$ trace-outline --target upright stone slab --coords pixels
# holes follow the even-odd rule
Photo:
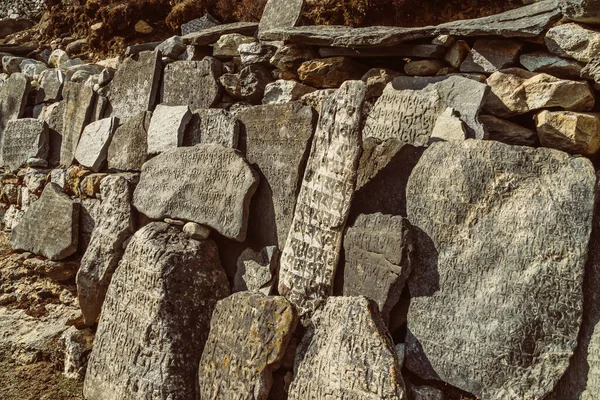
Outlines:
[[[221,96],[221,88],[218,82],[218,78],[222,75],[222,63],[213,57],[207,57],[200,61],[179,61],[169,64],[165,67],[164,72],[162,95],[162,103],[171,106],[188,106],[191,110],[214,107],[220,100]]]
[[[66,86],[64,95],[65,103],[64,107],[62,140],[60,158],[61,165],[67,167],[72,164],[80,137],[80,136],[87,124],[91,121],[94,104],[95,94],[92,88],[81,83],[69,82]]]
[[[231,113],[225,110],[205,108],[196,110],[192,115],[191,120],[186,130],[183,141],[183,146],[193,146],[199,144],[220,144],[227,147],[236,149],[238,147],[239,131],[239,123],[237,118]]]
[[[370,301],[364,297],[330,297],[323,308],[314,314],[312,324],[302,340],[296,354],[294,379],[289,390],[289,400],[320,399],[337,399],[352,400],[375,399],[398,400],[405,399],[405,389],[394,345],[374,302]]]
[[[97,173],[106,161],[109,145],[117,125],[116,118],[112,117],[99,120],[86,126],[80,140],[75,153],[75,157],[79,163]]]
[[[294,304],[301,315],[312,312],[331,294],[342,242],[344,228],[355,187],[358,163],[361,151],[361,136],[360,127],[361,111],[366,89],[362,81],[347,81],[333,94],[324,101],[296,205],[294,216],[281,257],[279,292]]]
[[[86,324],[93,324],[98,317],[112,276],[124,252],[124,243],[134,232],[134,224],[131,206],[131,202],[133,195],[133,183],[124,175],[113,174],[108,176],[102,180],[100,186],[101,202],[89,245],[81,261],[81,265],[77,275],[77,289],[79,302]]]
[[[364,296],[376,302],[385,322],[389,320],[390,312],[400,298],[401,294],[411,270],[411,261],[413,250],[412,237],[410,233],[408,221],[400,216],[377,214],[359,215],[353,225],[347,229],[344,238],[344,252],[345,258],[343,296]]]
[[[458,112],[466,126],[469,137],[481,139],[486,137],[485,129],[478,120],[479,112],[483,105],[484,98],[488,90],[485,84],[460,76],[427,78],[398,77],[386,86],[382,96],[378,99],[366,120],[363,134],[364,138],[372,137],[382,140],[393,138],[415,146],[423,146],[428,143],[438,117],[448,108],[452,108]]]
[[[293,218],[297,195],[299,191],[311,141],[316,123],[316,118],[312,109],[297,102],[284,105],[267,105],[248,108],[237,114],[245,129],[246,156],[249,162],[255,165],[257,170],[261,173],[261,180],[251,212],[250,237],[261,247],[267,245],[277,245],[280,249],[284,247]]]
[[[292,305],[282,297],[273,297],[251,292],[240,292],[218,302],[215,308],[211,322],[210,333],[201,359],[198,373],[200,392],[200,398],[217,400],[248,399],[266,400],[272,385],[272,373],[284,355],[297,322],[297,317]]]
[[[152,159],[144,164],[139,183],[134,194],[134,206],[141,212],[153,219],[171,218],[195,222],[209,226],[225,236],[238,241],[245,241],[250,201],[258,185],[259,178],[241,155],[237,151],[217,145],[198,145],[193,147],[170,150]]]
[[[296,26],[300,20],[304,5],[304,0],[267,0],[259,25],[259,33],[268,31],[272,29],[281,28],[287,28]]]
[[[157,154],[165,151],[182,146],[185,129],[191,119],[191,114],[187,106],[174,106],[158,105],[153,113],[148,130],[147,141],[149,155]]]
[[[17,120],[9,120],[4,133],[1,139],[1,157],[3,165],[7,166],[13,171],[24,165],[28,159],[33,157],[47,160],[49,149],[49,133],[48,126],[45,122],[35,119],[19,119]]]
[[[113,277],[107,293],[88,366],[84,387],[84,397],[89,400],[108,399],[150,398],[163,400],[180,398],[185,399],[197,398],[196,384],[198,364],[207,338],[211,315],[218,300],[225,298],[229,293],[227,278],[220,265],[217,248],[212,240],[198,241],[189,238],[176,228],[164,223],[151,223],[140,230],[133,236]]]
[[[40,74],[40,87],[37,94],[36,101],[37,103],[54,102],[62,99],[62,91],[65,80],[65,74],[59,69],[47,69]]]
[[[29,79],[23,74],[19,73],[13,73],[4,82],[0,87],[0,133],[4,130],[8,122],[8,121],[20,118],[25,110],[25,108],[30,89]]]
[[[409,280],[411,299],[408,315],[407,364],[409,369],[424,378],[442,380],[484,399],[530,398],[540,399],[549,393],[566,370],[576,344],[581,320],[583,275],[592,218],[595,178],[590,160],[550,149],[510,146],[497,142],[468,140],[464,142],[435,143],[427,149],[411,175],[407,190],[407,216],[417,231],[418,261]]]
[[[39,200],[30,205],[25,213],[21,222],[11,232],[11,244],[13,249],[28,251],[52,260],[61,260],[75,253],[77,249],[79,228],[79,203],[72,201],[70,197],[66,195],[58,185],[50,183],[45,188]]]
[[[139,53],[137,60],[130,58],[125,59],[119,66],[112,81],[110,90],[109,99],[112,109],[112,116],[119,118],[120,121],[125,121],[141,112],[150,110],[155,104],[162,68],[161,55],[157,52],[150,52],[147,51]]]
[[[112,170],[135,171],[141,170],[143,164],[146,160],[148,155],[148,131],[152,115],[152,112],[144,111],[131,118],[117,128],[110,143],[108,150],[108,168]]]

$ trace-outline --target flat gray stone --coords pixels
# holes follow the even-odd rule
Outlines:
[[[147,151],[149,155],[157,154],[181,146],[183,142],[184,133],[187,126],[191,119],[191,114],[187,106],[167,106],[162,104],[157,106],[153,113],[148,130],[147,139]]]
[[[219,144],[223,146],[236,149],[238,147],[239,133],[239,123],[237,118],[232,114],[226,110],[205,108],[196,110],[192,115],[184,136],[183,142],[183,146],[193,146],[199,144]]]
[[[267,84],[264,91],[264,95],[262,101],[263,104],[284,104],[298,100],[303,96],[316,90],[315,88],[300,83],[296,81],[286,80],[281,79],[271,83]]]
[[[106,160],[109,146],[117,124],[116,118],[112,117],[93,122],[86,126],[81,137],[75,153],[75,157],[80,164],[90,169],[94,172],[99,172]]]
[[[259,33],[273,29],[293,27],[299,23],[304,6],[304,0],[267,0],[258,28]]]
[[[42,72],[40,76],[40,87],[37,94],[36,101],[38,103],[55,102],[62,99],[62,91],[65,80],[65,74],[59,69],[47,69]]]
[[[358,163],[361,151],[361,135],[360,128],[361,110],[367,86],[362,81],[347,81],[336,92],[324,101],[301,186],[297,199],[294,215],[280,261],[280,269],[279,292],[294,304],[301,315],[312,313],[327,297],[331,295],[342,243],[344,229],[355,187]]]
[[[217,303],[211,322],[209,337],[200,361],[198,374],[200,391],[200,397],[204,399],[266,399],[273,383],[272,372],[276,368],[283,358],[297,322],[297,318],[293,307],[285,298],[277,296],[269,297],[258,293],[242,292],[233,295]]]
[[[64,98],[64,107],[62,131],[62,139],[60,157],[60,164],[66,167],[70,166],[73,162],[81,134],[86,126],[91,120],[94,106],[95,94],[92,88],[81,83],[76,83],[70,82],[65,85]]]
[[[546,46],[551,53],[562,57],[571,58],[581,62],[589,62],[597,55],[600,48],[600,33],[583,27],[574,23],[566,23],[568,24],[559,25],[549,29],[544,39]]]
[[[531,72],[539,72],[548,74],[567,79],[579,79],[581,75],[582,65],[574,60],[560,57],[544,51],[522,54],[519,59],[521,65]]]
[[[30,158],[34,157],[42,159],[47,159],[49,150],[49,137],[48,126],[45,122],[35,119],[26,119],[9,120],[4,133],[1,139],[1,151],[0,153],[3,165],[9,167],[13,172],[25,164]]]
[[[195,19],[181,25],[182,35],[186,35],[194,32],[198,32],[208,28],[211,28],[221,23],[210,14],[205,14],[204,16]]]
[[[487,73],[492,73],[504,68],[513,67],[517,63],[519,54],[524,45],[514,40],[490,39],[478,39],[475,43],[469,54],[460,67],[460,72]]]
[[[28,251],[45,257],[51,260],[63,260],[77,251],[79,228],[79,203],[72,201],[57,184],[49,183],[45,188],[39,200],[30,205],[24,215],[21,222],[13,228],[11,236],[12,249]]]
[[[418,261],[409,280],[410,301],[406,347],[408,369],[426,379],[441,380],[481,398],[494,399],[519,398],[545,398],[566,370],[576,344],[581,320],[583,275],[591,226],[594,197],[595,173],[590,160],[550,149],[513,146],[491,141],[437,142],[426,150],[410,177],[407,190],[407,216],[417,233]]]
[[[207,57],[200,61],[177,61],[166,66],[164,72],[164,79],[162,95],[162,104],[172,106],[189,106],[191,110],[214,107],[221,100],[221,87],[219,86],[218,79],[222,74],[222,66],[221,62],[212,57]]]
[[[373,58],[396,57],[405,57],[428,58],[439,59],[443,58],[448,48],[441,45],[431,44],[400,44],[391,47],[379,48],[381,47],[369,48],[361,48],[357,49],[341,47],[323,47],[319,48],[319,55],[324,58],[331,57]]]
[[[203,46],[210,45],[216,43],[222,35],[235,33],[248,36],[253,36],[256,32],[258,28],[258,23],[248,22],[237,22],[235,23],[218,25],[211,28],[207,28],[197,32],[191,33],[182,37],[184,44],[188,45]]]
[[[24,74],[18,73],[14,73],[9,76],[0,87],[0,133],[4,130],[8,121],[19,118],[23,115],[31,86],[28,79]]]
[[[257,42],[248,43],[240,44],[237,49],[239,54],[242,65],[246,66],[254,64],[269,64],[270,60],[274,55],[277,50],[276,46],[264,43]]]
[[[86,399],[97,400],[135,398],[149,398],[165,400],[178,398],[192,399],[197,398],[197,374],[198,365],[208,334],[211,316],[217,302],[229,295],[228,280],[220,264],[217,247],[212,240],[198,241],[189,238],[178,229],[163,223],[151,223],[140,230],[133,236],[113,277],[106,296],[87,369],[83,391]]]
[[[174,36],[165,40],[158,45],[155,49],[155,51],[158,51],[163,57],[167,57],[173,59],[177,59],[186,49],[186,45],[183,44],[182,38],[178,36]]]
[[[142,213],[153,219],[171,218],[194,222],[208,226],[229,238],[242,242],[246,235],[250,201],[258,185],[258,177],[245,160],[237,151],[217,145],[198,145],[193,147],[179,148],[167,151],[146,162],[143,166],[140,181],[135,191],[133,205]]]
[[[148,131],[152,115],[151,111],[144,111],[130,118],[123,124],[117,128],[109,145],[107,158],[109,170],[140,171],[148,155]]]
[[[248,291],[259,292],[269,296],[273,290],[276,280],[279,263],[279,251],[276,246],[268,246],[257,252],[249,248],[244,250],[238,258],[237,263],[237,269],[234,279],[233,292]]]

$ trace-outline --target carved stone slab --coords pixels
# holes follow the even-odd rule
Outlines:
[[[24,111],[31,86],[28,77],[21,73],[12,73],[0,87],[0,134],[5,128],[8,121],[21,117]]]
[[[222,63],[213,57],[207,57],[200,61],[178,61],[167,65],[164,70],[162,100],[163,104],[171,106],[189,106],[190,109],[207,108],[214,107],[219,101],[221,97],[221,88],[218,82],[218,78],[222,75]]]
[[[304,5],[304,0],[267,0],[259,25],[259,33],[265,31],[277,28],[282,28],[293,27],[297,25],[301,17]]]
[[[296,205],[294,216],[281,258],[279,292],[294,304],[301,315],[314,311],[331,292],[339,257],[344,229],[356,183],[357,169],[361,148],[360,115],[366,89],[365,84],[359,81],[347,81],[333,94],[324,101],[323,105]]]
[[[153,113],[148,130],[147,139],[147,149],[149,155],[156,154],[172,149],[176,148],[182,145],[184,135],[186,127],[191,119],[191,114],[187,106],[167,106],[162,104],[157,106]]]
[[[197,368],[208,333],[211,315],[218,300],[226,297],[229,293],[227,277],[220,265],[217,248],[211,240],[199,241],[193,240],[176,228],[164,223],[151,223],[140,230],[133,236],[113,277],[107,293],[88,366],[84,387],[84,397],[89,400],[142,398],[149,399],[197,399],[196,382]]]
[[[213,16],[209,14],[205,14],[204,16],[195,19],[181,25],[182,35],[186,35],[190,33],[197,32],[209,28],[213,27],[221,23],[213,17]]]
[[[438,118],[447,108],[452,108],[459,113],[468,130],[469,137],[481,139],[486,137],[485,129],[478,120],[478,114],[483,105],[483,101],[488,89],[485,84],[466,78],[458,76],[449,77],[420,78],[408,77],[398,77],[386,86],[382,95],[376,102],[366,121],[363,133],[364,138],[372,137],[382,140],[394,138],[415,146],[423,146],[428,143]]]
[[[75,253],[77,249],[79,228],[79,204],[71,200],[58,185],[50,182],[45,188],[39,200],[31,204],[25,213],[21,222],[11,232],[11,247],[16,250],[25,250],[52,260],[61,260]]]
[[[134,223],[132,214],[131,203],[133,195],[133,184],[126,175],[112,174],[103,179],[100,184],[101,204],[96,218],[89,245],[82,258],[80,268],[77,274],[77,289],[79,302],[86,324],[93,324],[99,316],[102,304],[112,276],[124,252],[123,244],[134,232]]]
[[[226,110],[205,108],[196,110],[193,114],[184,136],[183,146],[193,146],[199,144],[218,144],[235,149],[238,147],[239,131],[239,123],[237,118],[232,114]]]
[[[85,127],[91,120],[94,104],[95,94],[92,88],[82,83],[70,82],[66,84],[64,92],[64,108],[62,132],[62,140],[60,158],[61,165],[67,167],[72,164],[80,137]]]
[[[407,367],[424,378],[442,380],[482,398],[490,399],[525,398],[545,398],[566,370],[577,340],[581,318],[583,273],[591,227],[595,178],[594,169],[589,160],[550,149],[513,146],[491,141],[468,140],[463,142],[439,142],[427,149],[412,173],[407,188],[407,214],[417,233],[418,261],[409,280],[411,300],[408,316]]]
[[[234,150],[225,148],[219,145],[198,145],[193,147],[170,150],[144,163],[139,184],[134,192],[134,206],[141,212],[153,219],[171,218],[190,221],[209,226],[225,236],[240,241],[245,240],[250,201],[259,183],[259,178],[240,154]]]
[[[276,245],[280,248],[284,247],[293,218],[297,195],[301,186],[304,167],[316,123],[315,115],[310,107],[295,102],[283,105],[267,105],[248,108],[238,113],[238,117],[244,126],[246,135],[246,155],[249,162],[255,165],[257,170],[261,172],[261,181],[253,205],[250,229],[251,237],[261,245]]]
[[[272,371],[282,359],[297,322],[297,317],[292,305],[282,297],[273,297],[251,292],[240,292],[218,302],[211,321],[210,332],[201,360],[198,374],[201,398],[217,400],[240,399],[266,400],[272,385]]]
[[[112,169],[128,171],[139,171],[146,160],[148,153],[147,149],[148,131],[152,115],[150,111],[144,111],[131,118],[123,124],[117,128],[109,146],[108,153],[108,168]]]
[[[3,165],[7,166],[13,171],[24,165],[28,159],[33,157],[47,160],[49,149],[49,131],[48,126],[45,122],[35,119],[18,119],[16,120],[9,120],[4,133],[1,139],[1,157]]]
[[[395,400],[405,399],[405,389],[395,349],[391,338],[380,316],[376,304],[364,297],[330,297],[323,308],[312,317],[312,325],[302,340],[296,353],[295,376],[289,390],[289,400],[343,399],[348,400],[378,399]]]
[[[99,172],[105,161],[106,161],[109,145],[117,125],[116,117],[107,118],[91,123],[85,127],[75,153],[75,157],[79,163],[95,172]]]
[[[412,237],[410,233],[408,221],[400,216],[385,215],[379,214],[359,215],[353,225],[347,229],[344,238],[344,250],[345,258],[343,296],[364,296],[376,302],[384,320],[387,324],[390,312],[399,299],[411,269],[411,261],[413,249]]]

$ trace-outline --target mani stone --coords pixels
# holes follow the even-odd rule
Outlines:
[[[207,338],[211,316],[217,302],[229,295],[229,285],[225,273],[220,264],[217,246],[212,240],[198,241],[189,238],[178,229],[164,223],[151,223],[140,230],[133,236],[113,276],[104,302],[84,385],[84,397],[89,400],[110,399],[193,399],[198,397],[196,386],[198,364]]]
[[[117,124],[116,118],[107,118],[91,123],[85,127],[84,131],[81,137],[74,156],[81,165],[88,168],[94,172],[99,172],[107,157],[108,148]]]
[[[259,33],[271,30],[272,29],[294,27],[299,23],[304,6],[305,0],[267,0],[262,16],[260,20],[258,29]]]
[[[259,183],[259,178],[246,161],[237,151],[218,145],[196,145],[198,146],[170,150],[155,157],[143,165],[140,181],[135,191],[133,204],[140,212],[153,219],[171,218],[194,222],[208,226],[229,238],[239,241],[244,241],[247,227],[250,201]]]
[[[79,228],[79,203],[72,201],[57,184],[49,183],[45,188],[39,200],[30,205],[25,213],[21,222],[12,230],[11,243],[13,249],[28,251],[45,257],[51,260],[62,260],[75,253],[77,249]]]
[[[183,142],[183,146],[193,146],[199,144],[219,144],[225,147],[234,148],[238,148],[239,130],[239,123],[237,118],[228,111],[220,109],[210,109],[206,108],[196,110],[192,115],[184,136]]]
[[[24,165],[32,157],[43,159],[47,159],[49,150],[49,133],[48,126],[45,122],[35,119],[25,119],[9,120],[4,133],[1,139],[1,154],[2,164],[9,167],[13,171]]]
[[[594,155],[600,148],[600,114],[588,113],[579,113],[564,111],[556,111],[554,112],[545,110],[535,116],[537,127],[537,133],[542,146],[556,149],[575,154],[580,154],[586,156]]]
[[[119,66],[112,81],[110,89],[109,100],[112,107],[112,116],[119,118],[120,121],[126,121],[130,118],[144,111],[150,110],[154,105],[158,91],[162,68],[161,55],[157,52],[151,52],[146,51],[139,53],[137,61],[132,58],[125,59]]]
[[[220,24],[221,23],[210,14],[205,14],[204,16],[190,21],[181,25],[182,36],[184,36],[194,32],[198,32],[208,28],[211,28]]]
[[[29,80],[24,74],[18,73],[13,73],[4,82],[0,87],[0,135],[6,127],[8,121],[18,119],[24,112],[31,85],[30,86]]]
[[[512,122],[489,115],[481,115],[479,118],[481,122],[486,128],[489,134],[488,139],[497,141],[512,145],[533,146],[536,144],[537,133],[534,131],[521,126]]]
[[[401,294],[411,270],[411,262],[413,247],[408,221],[400,216],[377,214],[359,215],[353,225],[347,229],[344,239],[344,252],[345,258],[343,296],[364,296],[376,302],[383,319],[387,323],[391,311],[400,298]]]
[[[71,165],[74,159],[81,134],[86,126],[91,120],[94,104],[95,94],[92,88],[81,83],[77,83],[69,82],[66,86],[64,93],[64,107],[60,161],[61,165],[67,167]]]
[[[517,68],[513,68],[495,72],[486,80],[491,89],[485,103],[486,112],[502,118],[507,118],[543,108],[559,107],[571,111],[590,111],[594,106],[595,99],[588,82],[563,80],[544,73],[538,74]]]
[[[407,217],[415,228],[418,261],[409,280],[410,301],[406,347],[408,369],[425,379],[441,380],[483,399],[542,399],[549,393],[566,370],[577,342],[582,310],[582,283],[592,219],[595,179],[594,168],[589,160],[551,149],[511,146],[492,141],[436,142],[426,150],[410,177],[407,189]]]
[[[296,102],[283,105],[268,105],[252,107],[238,113],[238,117],[245,128],[247,161],[260,173],[261,179],[251,208],[250,238],[255,241],[258,248],[270,245],[277,245],[280,249],[284,247],[292,222],[297,195],[301,186],[304,167],[316,123],[315,115],[311,108]]]
[[[248,291],[260,292],[266,295],[270,295],[276,280],[276,276],[278,267],[279,251],[276,246],[270,246],[263,248],[260,252],[256,252],[250,248],[244,250],[237,260],[237,270],[234,279],[233,292]]]
[[[581,62],[590,62],[600,51],[600,33],[598,32],[586,29],[574,23],[559,25],[552,28],[548,31],[545,37],[545,43],[550,52],[558,56],[576,59]]]
[[[368,69],[368,68],[348,57],[332,57],[328,58],[310,60],[303,63],[298,69],[298,75],[303,84],[319,88],[337,88],[345,81],[353,79],[360,79]]]
[[[294,369],[294,377],[289,390],[289,400],[321,399],[352,400],[374,399],[401,400],[406,398],[405,388],[397,356],[392,339],[383,322],[375,303],[364,297],[331,297],[326,300],[325,306],[312,317],[312,324],[302,340],[297,351]]]
[[[393,138],[414,146],[423,146],[428,143],[438,118],[447,108],[452,108],[460,114],[461,120],[465,123],[469,137],[483,139],[486,135],[485,129],[478,120],[478,115],[488,90],[485,84],[460,76],[421,78],[398,77],[386,86],[382,95],[376,102],[366,121],[363,134],[365,138],[371,137],[384,140]]]
[[[300,315],[310,314],[332,293],[333,285],[341,248],[344,230],[356,184],[358,162],[361,152],[361,134],[360,130],[361,112],[367,85],[360,81],[347,81],[333,94],[325,100],[313,140],[303,179],[297,199],[294,215],[280,261],[279,293],[283,295],[295,305]]]
[[[83,256],[80,268],[77,274],[77,290],[79,303],[86,324],[91,325],[95,323],[99,315],[112,276],[124,252],[124,242],[134,234],[134,223],[130,204],[133,196],[133,185],[124,175],[112,174],[101,180],[100,187],[101,201],[88,247]]]
[[[246,399],[267,400],[273,381],[272,376],[273,370],[277,369],[285,354],[289,342],[297,324],[297,317],[293,307],[285,298],[278,296],[273,297],[251,292],[240,292],[218,302],[215,308],[210,325],[210,333],[200,361],[198,374],[199,380],[200,398],[216,400]]]
[[[567,19],[579,22],[591,24],[600,24],[600,1],[596,0],[560,0],[560,5],[562,13]]]
[[[460,66],[460,72],[485,73],[492,73],[502,69],[514,66],[517,62],[519,54],[524,44],[510,40],[484,39],[478,39],[475,43],[469,54],[465,60]]]
[[[186,127],[191,119],[191,114],[187,106],[167,106],[162,104],[157,106],[152,115],[147,135],[147,151],[149,155],[157,154],[181,146],[183,142],[183,138]]]
[[[222,66],[221,62],[212,57],[207,57],[200,61],[179,61],[169,64],[165,67],[162,97],[162,104],[172,106],[189,106],[190,109],[207,108],[214,107],[219,101],[221,97],[221,89],[219,85],[218,79],[222,74]]]
[[[575,60],[559,57],[547,52],[539,52],[527,53],[520,56],[520,61],[521,65],[531,72],[538,72],[545,73],[567,79],[572,79],[579,80],[581,75],[582,65]]]
[[[146,160],[148,153],[148,131],[152,115],[151,111],[144,111],[130,118],[122,125],[117,128],[109,145],[107,158],[108,160],[108,166],[109,170],[139,171]]]
[[[37,103],[54,102],[62,99],[62,91],[65,80],[65,74],[59,69],[47,69],[40,74],[40,87],[37,94],[36,101]]]

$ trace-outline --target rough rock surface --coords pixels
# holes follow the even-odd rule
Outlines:
[[[94,102],[95,94],[91,87],[78,83],[69,82],[66,86],[64,92],[64,108],[62,130],[62,137],[60,157],[60,164],[66,167],[70,166],[73,162],[81,134],[86,126],[91,121]]]
[[[0,87],[0,134],[5,128],[8,121],[21,117],[24,112],[31,86],[27,77],[20,73],[13,73]]]
[[[169,106],[161,104],[157,106],[153,113],[147,133],[147,149],[148,155],[153,155],[182,146],[185,130],[191,119],[191,114],[187,106]]]
[[[197,397],[196,384],[197,368],[207,336],[211,315],[218,300],[226,297],[229,293],[227,278],[220,264],[216,245],[211,241],[194,241],[177,229],[164,223],[152,223],[138,231],[133,237],[113,277],[106,296],[84,384],[84,397],[91,400],[105,399],[150,398],[165,400],[179,398],[191,399]]]
[[[549,111],[545,110],[535,116],[537,127],[537,133],[541,143],[545,147],[553,148],[570,153],[590,156],[596,153],[600,148],[600,114],[586,113],[578,113],[566,111]]]
[[[239,133],[239,123],[236,117],[226,110],[205,108],[196,110],[192,115],[191,120],[184,135],[183,146],[193,146],[199,144],[219,144],[223,146],[236,149],[238,147]]]
[[[576,80],[580,79],[582,69],[582,65],[578,62],[574,60],[560,57],[544,51],[522,54],[519,59],[521,65],[531,72],[536,72],[545,73],[567,79],[572,79]]]
[[[95,172],[99,172],[107,158],[108,149],[115,130],[117,125],[116,117],[107,118],[88,124],[85,128],[77,146],[75,157],[80,164]]]
[[[246,235],[250,201],[259,183],[259,177],[237,151],[218,145],[198,145],[193,147],[175,149],[165,152],[145,163],[142,169],[140,180],[134,194],[134,206],[141,212],[151,218],[158,219],[170,218],[190,221],[209,226],[225,236],[242,242]]]
[[[331,293],[343,237],[343,233],[355,187],[358,163],[361,151],[360,113],[366,90],[365,84],[360,81],[348,81],[343,84],[339,90],[325,100],[323,105],[297,201],[293,219],[281,257],[279,292],[294,304],[301,315],[314,311]]]
[[[337,88],[345,81],[353,79],[360,79],[367,70],[367,68],[348,57],[329,57],[331,58],[316,59],[304,62],[298,69],[298,75],[303,84],[319,88]]]
[[[416,241],[419,247],[418,262],[409,281],[411,300],[408,316],[407,367],[424,378],[442,380],[482,398],[493,399],[520,398],[542,398],[550,392],[567,367],[575,346],[581,320],[583,275],[591,226],[595,177],[590,161],[551,149],[510,146],[496,142],[467,140],[463,142],[436,143],[427,149],[410,177],[407,192],[407,214],[417,233]]]
[[[600,2],[597,0],[560,0],[560,7],[562,12],[565,17],[571,20],[584,23],[596,24],[600,23]]]
[[[258,28],[259,33],[265,31],[277,28],[284,28],[296,26],[300,20],[304,6],[305,0],[267,0]]]
[[[204,46],[216,43],[221,36],[235,33],[243,35],[252,36],[256,33],[258,27],[258,23],[248,22],[238,22],[227,24],[217,25],[213,27],[204,29],[200,31],[188,34],[183,37],[182,38],[185,45]]]
[[[190,109],[206,108],[213,107],[217,104],[221,96],[221,89],[219,85],[218,80],[222,73],[222,66],[220,62],[214,58],[210,57],[206,57],[201,61],[178,61],[167,65],[164,70],[162,97],[162,104],[172,106],[189,106]]]
[[[123,124],[116,129],[108,149],[108,168],[113,169],[127,171],[139,171],[146,160],[148,153],[148,131],[152,115],[152,112],[144,111],[130,118]]]
[[[473,72],[492,73],[515,65],[518,59],[518,57],[523,45],[518,42],[509,40],[485,39],[481,39],[476,41],[471,51],[460,67],[460,72]]]
[[[572,58],[582,62],[588,62],[596,56],[600,50],[600,33],[585,28],[577,24],[571,23],[556,26],[550,29],[545,36],[545,44],[552,53],[562,57]]]
[[[211,322],[210,333],[200,363],[198,375],[201,398],[218,400],[239,399],[247,399],[266,400],[272,385],[272,373],[284,356],[289,341],[297,323],[297,319],[293,306],[283,297],[271,297],[251,292],[240,292],[218,302],[215,308]]]
[[[1,154],[2,164],[9,167],[13,172],[23,165],[32,157],[47,160],[49,149],[49,135],[48,126],[45,122],[35,119],[19,119],[17,120],[9,120],[4,133],[1,138]]]
[[[243,251],[237,261],[237,270],[234,278],[233,291],[237,292],[249,290],[250,291],[260,292],[266,295],[270,295],[276,280],[278,266],[279,252],[276,246],[269,246],[262,249],[259,253],[249,248]]]

